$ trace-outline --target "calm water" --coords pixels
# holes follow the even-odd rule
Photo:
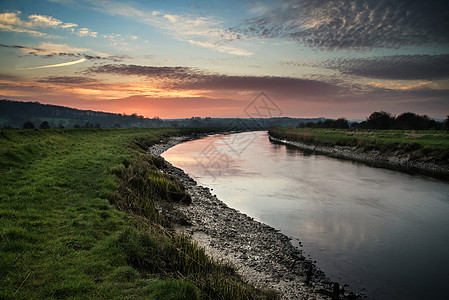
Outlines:
[[[310,256],[329,277],[342,283],[348,283],[352,290],[365,293],[372,299],[449,299],[449,183],[421,176],[412,175],[318,155],[311,155],[287,146],[271,143],[264,131],[226,135],[217,135],[180,144],[166,151],[163,156],[174,165],[183,169],[200,184],[212,188],[214,193],[229,206],[238,210],[278,229],[290,237],[301,241],[305,254]]]

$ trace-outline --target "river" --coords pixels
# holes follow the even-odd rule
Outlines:
[[[292,242],[300,247],[332,280],[347,284],[354,292],[367,294],[368,299],[447,299],[449,278],[449,183],[419,175],[412,175],[391,170],[371,167],[364,164],[304,152],[292,147],[270,142],[265,131],[220,135],[215,135],[179,144],[164,152],[162,156],[174,165],[182,169],[201,185],[211,188],[218,197],[229,206],[277,229],[292,238]]]

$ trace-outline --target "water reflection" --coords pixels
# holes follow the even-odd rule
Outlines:
[[[352,289],[366,292],[372,299],[444,299],[446,294],[444,288],[449,280],[449,230],[449,184],[422,176],[416,176],[379,168],[374,168],[358,163],[303,152],[291,147],[270,143],[264,132],[233,135],[219,135],[177,145],[164,153],[164,157],[175,165],[183,169],[201,184],[213,188],[218,197],[231,206],[300,240],[306,253],[318,261],[318,265],[333,278],[350,284]],[[227,164],[211,166],[210,161],[214,154],[227,156]],[[203,151],[212,145],[215,152]]]

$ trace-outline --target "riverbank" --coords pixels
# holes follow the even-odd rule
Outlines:
[[[181,221],[178,216],[172,216],[172,221],[178,223],[177,232],[188,234],[214,258],[231,262],[236,268],[238,273],[252,284],[259,288],[272,288],[278,292],[283,299],[330,299],[338,295],[338,299],[353,299],[358,297],[327,279],[324,273],[318,269],[314,263],[305,257],[302,251],[292,246],[289,238],[273,228],[259,222],[227,206],[214,195],[210,189],[200,186],[191,178],[180,169],[167,162],[161,170],[165,173],[181,181],[192,199],[191,205],[176,204],[176,209],[184,214]],[[171,138],[168,142],[154,145],[148,149],[148,153],[157,156],[174,145],[192,138],[193,137],[181,137]]]
[[[215,261],[205,254],[203,249],[183,235],[176,234],[173,224],[157,208],[162,207],[171,208],[173,202],[190,200],[180,182],[159,171],[157,167],[163,165],[163,160],[146,154],[145,150],[152,145],[164,142],[175,136],[211,133],[214,129],[171,128],[143,129],[60,129],[38,130],[0,130],[0,299],[58,299],[62,298],[129,299],[277,299],[273,292],[257,289],[243,282],[232,266]]]
[[[376,141],[376,134],[381,134],[383,131],[378,131],[367,137],[362,135],[365,133],[355,133],[330,130],[302,129],[271,128],[269,132],[269,137],[271,141],[293,146],[303,150],[327,155],[333,157],[361,162],[374,166],[383,167],[411,173],[420,173],[434,177],[447,180],[449,176],[448,146],[441,144],[439,140],[432,144],[427,140],[425,134],[410,133],[411,139],[404,141],[398,138],[399,142],[395,141],[393,134],[390,138],[387,132]],[[313,136],[314,133],[322,134],[324,130],[324,135],[317,137]],[[440,138],[441,142],[447,143],[446,138]],[[423,139],[414,139],[413,134],[417,137],[423,137]],[[392,140],[385,140],[385,136]]]

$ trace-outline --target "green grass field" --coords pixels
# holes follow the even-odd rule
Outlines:
[[[160,160],[145,154],[143,149],[172,135],[187,132],[180,129],[63,129],[59,130],[0,130],[0,299],[9,299],[111,298],[118,299],[243,299],[276,297],[272,293],[259,291],[241,281],[231,266],[212,261],[197,245],[185,237],[174,234],[169,221],[157,212],[154,206],[156,200],[170,206],[170,195],[183,194],[183,187],[157,170]]]
[[[342,146],[354,146],[364,151],[376,150],[386,154],[409,154],[417,159],[426,157],[433,160],[443,162],[449,160],[449,132],[440,130],[424,131],[418,130],[414,131],[404,130],[358,130],[340,129],[296,128],[280,128],[274,127],[269,130],[271,135],[278,138],[301,142],[331,146],[335,145]]]

